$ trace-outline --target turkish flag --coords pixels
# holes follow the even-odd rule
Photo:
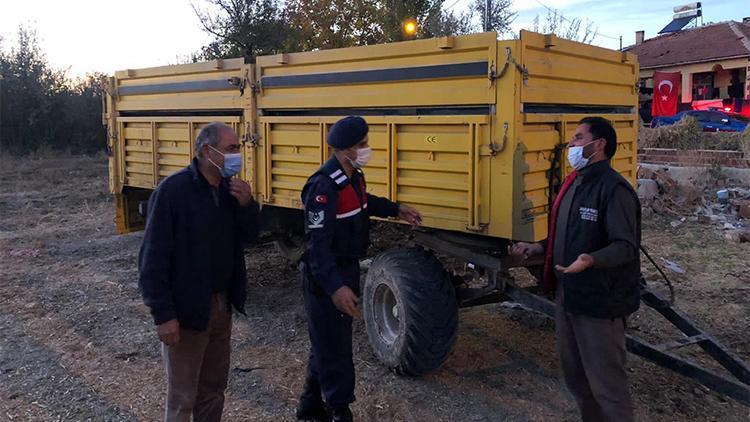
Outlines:
[[[678,95],[680,91],[681,73],[657,72],[654,72],[654,86],[652,104],[652,116],[672,116],[676,114],[677,110]]]

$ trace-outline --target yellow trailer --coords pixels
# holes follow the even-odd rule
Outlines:
[[[304,181],[330,155],[325,140],[329,127],[343,115],[362,114],[369,123],[374,156],[366,171],[370,191],[423,210],[425,228],[415,233],[410,245],[390,249],[373,259],[363,287],[364,321],[371,345],[382,362],[399,373],[418,375],[439,367],[450,351],[456,335],[458,308],[511,299],[549,315],[553,311],[551,302],[517,286],[507,269],[515,265],[533,268],[534,262],[514,262],[506,255],[509,240],[537,241],[546,237],[548,210],[568,166],[561,151],[582,117],[599,114],[613,121],[620,142],[612,165],[632,182],[636,182],[637,92],[638,65],[634,55],[573,42],[551,36],[522,31],[519,39],[498,41],[495,32],[362,47],[119,71],[108,80],[103,119],[108,129],[110,189],[116,198],[116,226],[121,233],[142,229],[145,220],[140,209],[158,182],[191,162],[195,135],[206,122],[224,121],[241,135],[244,161],[240,176],[251,184],[261,206],[264,229],[277,233],[279,249],[290,257],[299,256],[297,236],[303,229],[300,194]],[[739,358],[643,284],[640,300],[660,313],[688,337],[658,346],[628,334],[628,350],[698,381],[708,387],[750,406],[750,368]],[[675,355],[671,349],[697,343],[736,378],[728,378]],[[437,255],[474,269],[473,273],[450,271]]]
[[[117,198],[117,228],[123,233],[144,227],[136,207],[161,180],[190,162],[194,137],[203,124],[218,120],[232,125],[242,137],[244,167],[240,177],[250,182],[260,203],[264,206],[301,209],[300,192],[306,178],[329,156],[325,138],[329,127],[344,114],[361,114],[368,120],[374,156],[366,171],[371,192],[422,209],[425,227],[508,239],[532,241],[545,238],[550,187],[567,171],[565,160],[554,152],[571,137],[579,119],[588,115],[602,115],[614,122],[620,142],[612,165],[635,183],[636,162],[638,65],[634,55],[524,31],[518,40],[498,41],[495,32],[361,47],[258,57],[253,64],[240,59],[120,71],[110,78],[104,118],[109,130],[110,188]]]
[[[118,230],[123,233],[143,228],[144,220],[138,210],[159,182],[191,161],[196,133],[208,122],[222,121],[231,125],[241,137],[244,162],[240,177],[250,183],[261,206],[264,227],[281,235],[280,249],[294,255],[295,237],[303,228],[300,193],[305,181],[330,155],[325,140],[330,126],[343,115],[360,114],[369,122],[373,158],[366,170],[369,188],[374,194],[417,207],[424,215],[424,228],[413,241],[432,251],[472,264],[484,286],[469,286],[443,266],[432,252],[415,248],[396,248],[374,259],[363,290],[365,320],[370,341],[381,360],[398,371],[417,375],[438,367],[446,357],[455,338],[458,307],[504,300],[515,290],[507,268],[515,264],[504,255],[509,240],[537,241],[546,237],[548,208],[568,168],[562,150],[582,117],[599,114],[613,121],[620,142],[612,165],[632,182],[636,182],[637,92],[638,64],[634,55],[524,31],[518,39],[498,41],[495,32],[370,46],[120,71],[109,79],[103,120],[108,129],[110,188],[116,198]]]

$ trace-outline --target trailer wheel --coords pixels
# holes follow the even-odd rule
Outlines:
[[[274,243],[277,250],[280,254],[294,264],[301,259],[305,251],[304,237],[297,235],[290,235],[286,237],[276,241]]]
[[[438,259],[426,250],[407,248],[396,248],[387,251],[376,257],[366,277],[363,296],[366,328],[370,342],[378,358],[387,366],[398,374],[418,376],[438,368],[447,358],[455,340],[458,320],[457,304],[451,280]]]

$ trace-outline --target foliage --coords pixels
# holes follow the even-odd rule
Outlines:
[[[415,38],[429,38],[439,36],[464,34],[481,30],[474,17],[481,10],[480,23],[484,18],[484,0],[474,0],[469,12],[459,13],[444,9],[442,0],[287,0],[283,2],[279,0],[204,0],[206,8],[193,4],[194,9],[205,31],[214,36],[213,40],[195,56],[195,60],[273,54],[285,51],[307,51],[394,42]],[[501,33],[508,32],[515,15],[510,8],[512,0],[495,0],[490,15],[490,28]],[[403,30],[403,24],[408,20],[417,22],[417,34],[406,34]]]
[[[482,28],[486,27],[488,31],[495,31],[499,34],[509,34],[512,32],[511,25],[517,16],[517,14],[511,10],[512,0],[493,0],[489,11],[485,13],[486,5],[486,0],[474,0],[471,6],[473,12],[479,15]]]
[[[91,74],[82,79],[72,80],[68,78],[65,71],[54,69],[49,65],[45,56],[39,47],[36,33],[33,29],[19,27],[17,44],[7,50],[0,44],[0,118],[0,153],[24,154],[46,148],[59,151],[86,152],[104,149],[104,130],[101,124],[101,75]]]

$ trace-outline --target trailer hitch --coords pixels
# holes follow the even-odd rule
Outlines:
[[[626,346],[630,352],[700,383],[711,390],[731,398],[750,408],[750,367],[707,332],[700,328],[689,318],[657,293],[646,286],[642,279],[641,292],[641,302],[655,310],[683,333],[686,337],[656,345],[652,344],[630,332],[626,334]],[[553,317],[555,305],[548,299],[521,288],[510,282],[506,282],[506,293],[512,300],[531,310]],[[706,368],[691,360],[674,353],[675,349],[697,344],[720,365],[730,373],[733,377],[723,375],[711,369]]]

